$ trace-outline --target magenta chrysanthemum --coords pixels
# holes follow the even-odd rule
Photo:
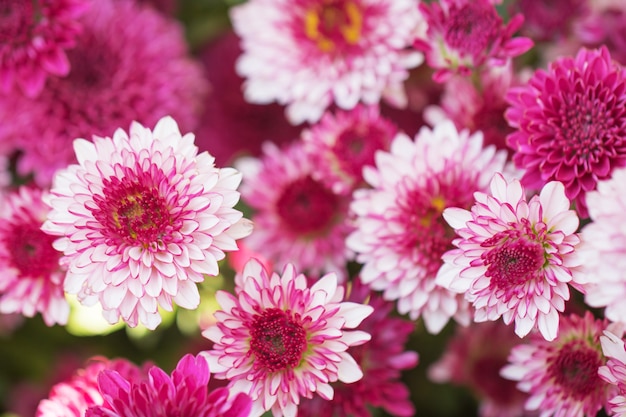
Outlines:
[[[364,178],[373,188],[356,190],[351,208],[355,216],[356,230],[347,238],[347,246],[358,254],[356,260],[364,265],[359,278],[374,289],[383,291],[386,300],[397,300],[398,311],[415,319],[422,316],[430,333],[438,333],[452,316],[464,322],[469,320],[462,297],[435,285],[435,277],[442,264],[441,255],[451,247],[453,232],[445,223],[440,213],[447,207],[468,207],[472,204],[474,191],[485,189],[494,173],[502,170],[506,157],[505,152],[496,152],[494,147],[483,148],[483,138],[481,133],[470,135],[467,130],[458,132],[451,121],[446,121],[435,126],[434,130],[423,127],[413,141],[401,133],[392,142],[390,152],[379,151],[376,156],[376,167],[365,167]]]
[[[65,51],[75,46],[82,25],[77,20],[90,4],[89,0],[5,0],[0,7],[0,89],[6,93],[17,85],[27,96],[34,97],[41,91],[49,75],[66,76],[70,69],[70,63]]]
[[[55,171],[76,162],[71,143],[76,137],[89,138],[93,135],[110,136],[119,126],[127,126],[134,120],[151,127],[161,118],[168,115],[174,117],[184,131],[195,131],[208,89],[200,64],[191,58],[179,23],[148,6],[138,4],[134,1],[100,0],[90,2],[90,8],[79,20],[85,28],[75,47],[67,53],[72,69],[66,77],[50,79],[45,88],[35,100],[13,94],[0,101],[0,117],[6,117],[13,125],[0,140],[3,144],[24,151],[18,163],[19,174],[27,175],[33,172],[35,181],[42,186],[49,186]]]
[[[513,34],[518,30],[523,21],[522,15],[515,15],[505,26],[492,0],[442,0],[420,4],[420,8],[427,22],[427,30],[416,42],[416,47],[424,51],[427,64],[435,70],[434,79],[443,82],[453,74],[468,75],[484,66],[505,64],[512,58],[525,52],[532,47],[533,43],[530,39],[522,37],[513,38]]]
[[[242,275],[237,279],[236,296],[221,290],[215,295],[222,309],[215,313],[217,324],[205,330],[202,334],[216,344],[206,353],[211,369],[216,378],[229,380],[230,393],[241,392],[249,394],[254,402],[252,416],[258,416],[271,409],[274,416],[295,416],[301,397],[311,398],[315,392],[327,401],[333,398],[332,382],[339,381],[348,383],[357,381],[364,375],[347,349],[370,340],[369,333],[353,329],[373,311],[372,307],[356,303],[343,301],[344,288],[337,285],[337,276],[332,273],[325,275],[309,288],[305,275],[297,274],[293,265],[287,265],[281,275],[274,273],[270,275],[255,258],[246,263]]]
[[[336,194],[313,176],[318,168],[314,165],[311,155],[305,151],[301,140],[281,149],[268,142],[264,147],[264,154],[259,158],[241,159],[238,167],[243,172],[244,178],[241,190],[242,200],[254,210],[252,217],[255,225],[255,232],[245,240],[251,250],[265,257],[279,269],[290,263],[294,263],[298,269],[317,275],[321,273],[333,271],[338,273],[341,280],[345,278],[345,263],[353,254],[345,247],[345,238],[352,229],[347,223],[347,215],[350,196]]]
[[[187,354],[178,363],[171,376],[155,365],[147,371],[147,378],[133,379],[114,370],[103,370],[98,376],[98,388],[105,401],[100,405],[96,405],[87,409],[85,417],[217,417],[248,417],[251,407],[251,400],[247,395],[240,393],[229,400],[229,391],[225,388],[218,388],[209,392],[208,387],[210,376],[208,364],[203,357]]]
[[[318,170],[314,175],[335,192],[341,194],[350,193],[364,182],[362,172],[364,165],[374,165],[374,155],[377,150],[388,150],[390,144],[398,130],[390,121],[380,116],[378,106],[357,106],[354,110],[348,111],[326,112],[318,124],[302,132],[302,137],[305,145],[313,159],[313,164]]]
[[[218,275],[217,261],[224,258],[224,251],[237,250],[236,240],[251,233],[250,224],[234,206],[240,197],[236,190],[242,176],[232,168],[215,169],[212,157],[206,152],[198,154],[193,134],[181,135],[173,119],[166,117],[159,121],[153,131],[134,122],[128,134],[119,128],[111,139],[94,136],[93,143],[83,139],[74,141],[74,147],[79,163],[57,173],[48,203],[52,208],[42,229],[48,233],[62,237],[55,242],[55,247],[64,252],[63,263],[69,266],[64,288],[70,293],[77,293],[80,301],[86,304],[101,303],[108,321],[115,323],[120,317],[133,327],[139,322],[154,330],[161,320],[157,307],[172,310],[172,301],[183,307],[193,309],[199,305],[199,295],[196,283],[203,281],[205,274]]]
[[[333,102],[343,109],[352,109],[360,101],[370,105],[378,103],[382,96],[402,91],[402,83],[408,76],[408,69],[421,64],[422,54],[410,50],[416,28],[423,21],[413,0],[252,0],[231,9],[231,16],[235,30],[242,39],[243,54],[237,65],[238,72],[246,78],[245,91],[247,100],[258,103],[276,101],[287,106],[287,117],[295,124],[305,121],[313,122],[319,119],[326,108]],[[399,101],[403,97],[392,97]]]
[[[600,336],[600,341],[603,353],[607,359],[606,364],[600,367],[599,372],[600,378],[615,387],[608,396],[609,399],[607,409],[611,416],[618,417],[626,417],[626,348],[623,339],[609,330],[605,330],[603,336]]]
[[[502,376],[518,382],[518,388],[530,395],[525,404],[526,410],[538,410],[541,417],[574,417],[595,416],[611,396],[612,387],[600,378],[598,370],[606,362],[600,343],[602,332],[607,328],[608,322],[595,319],[589,311],[582,317],[575,315],[564,317],[560,324],[559,336],[554,341],[549,342],[535,334],[527,344],[519,345],[513,348],[509,357],[509,364],[502,369]]]
[[[553,340],[557,335],[560,312],[564,310],[565,301],[569,299],[568,282],[577,286],[576,268],[580,266],[580,261],[574,250],[580,241],[576,231],[580,222],[575,211],[569,209],[570,203],[565,195],[563,185],[558,182],[550,182],[536,195],[528,201],[519,180],[506,181],[499,173],[491,181],[490,194],[475,192],[475,202],[470,211],[459,208],[447,208],[442,215],[459,236],[453,243],[457,248],[443,254],[444,265],[437,276],[437,284],[456,292],[464,293],[466,298],[476,309],[474,320],[478,322],[502,318],[507,325],[515,319],[515,332],[521,337],[526,336],[535,325],[547,340]]]
[[[42,200],[45,193],[39,189],[23,186],[17,191],[2,197],[0,213],[0,313],[20,313],[28,317],[34,316],[37,311],[41,313],[46,324],[50,326],[56,323],[64,325],[67,321],[70,309],[63,290],[63,280],[65,276],[65,269],[58,264],[62,253],[53,248],[55,238],[44,233],[41,228],[50,209]]]
[[[507,95],[507,100],[511,105],[505,115],[509,123],[516,131],[507,137],[509,145],[514,149],[513,159],[518,167],[526,170],[521,180],[524,185],[537,189],[549,181],[556,180],[564,183],[567,197],[576,203],[576,207],[581,217],[587,217],[585,193],[594,189],[598,180],[609,178],[613,168],[626,165],[626,69],[613,62],[607,49],[603,47],[598,50],[581,49],[575,58],[560,58],[551,63],[548,70],[537,70],[525,86],[512,88]]]

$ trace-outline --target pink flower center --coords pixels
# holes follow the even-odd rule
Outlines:
[[[471,1],[460,8],[454,7],[451,8],[445,31],[445,40],[448,45],[453,48],[464,53],[474,56],[486,53],[489,47],[499,35],[501,21],[493,7],[485,2],[475,2]]]
[[[59,269],[59,260],[62,254],[54,249],[52,244],[57,238],[47,234],[40,230],[40,226],[34,218],[31,223],[26,223],[12,224],[9,232],[5,235],[4,244],[8,251],[10,256],[10,264],[18,270],[21,276],[42,277],[48,276]]]
[[[524,285],[528,281],[535,278],[545,263],[545,251],[540,243],[525,236],[516,230],[509,230],[498,233],[480,245],[484,247],[494,247],[480,256],[487,267],[486,276],[491,278],[491,286],[497,289],[506,290]]]
[[[599,389],[603,389],[604,384],[598,374],[598,369],[602,364],[600,353],[581,340],[573,340],[568,342],[555,352],[556,356],[551,358],[548,369],[548,373],[554,380],[557,384],[574,398],[580,400],[589,398],[591,394]]]
[[[285,225],[289,227],[293,232],[304,235],[312,233],[317,234],[324,234],[332,224],[339,207],[339,202],[337,197],[323,185],[309,176],[306,176],[291,183],[284,189],[277,202],[277,211]]]
[[[304,17],[304,26],[306,37],[313,41],[322,52],[332,52],[336,50],[338,46],[344,49],[348,46],[357,44],[361,37],[363,18],[361,10],[355,1],[345,0],[323,0],[322,4],[316,5],[306,10]]]
[[[38,20],[38,2],[29,0],[3,0],[0,4],[0,49],[5,44],[11,44],[15,45],[29,43],[33,35],[33,28]]]
[[[132,245],[140,244],[145,247],[153,247],[165,237],[171,230],[172,219],[165,200],[156,188],[145,185],[139,181],[129,181],[113,177],[103,181],[105,198],[95,195],[94,200],[101,210],[94,210],[94,217],[106,227],[103,233],[116,240],[120,239]]]
[[[255,369],[262,368],[270,372],[274,372],[289,368],[295,368],[299,365],[303,353],[307,347],[306,332],[301,325],[292,317],[291,312],[274,308],[270,308],[255,317],[252,323],[250,331],[251,338],[250,347],[255,357]]]

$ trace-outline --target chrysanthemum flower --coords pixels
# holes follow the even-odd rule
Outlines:
[[[609,400],[606,408],[610,415],[616,417],[626,417],[626,348],[622,338],[609,330],[605,330],[604,335],[600,336],[600,341],[603,353],[607,359],[606,364],[600,367],[599,372],[600,378],[615,387],[608,396]]]
[[[399,134],[393,141],[389,152],[379,151],[376,156],[376,167],[365,167],[364,176],[371,189],[357,189],[350,209],[354,213],[356,229],[347,239],[347,246],[357,253],[356,260],[364,265],[359,279],[376,290],[384,291],[385,300],[398,300],[397,307],[401,314],[409,314],[412,320],[422,316],[430,333],[438,333],[452,316],[465,323],[470,320],[462,297],[435,285],[435,277],[442,264],[441,255],[452,247],[453,230],[445,224],[441,214],[445,207],[471,207],[474,191],[485,189],[494,173],[502,171],[506,157],[505,151],[496,152],[493,146],[483,148],[483,138],[480,132],[470,135],[467,130],[458,132],[451,121],[445,121],[435,126],[434,130],[423,127],[413,141],[404,134]]]
[[[514,151],[513,160],[519,168],[526,169],[521,182],[526,186],[537,189],[549,181],[557,180],[564,183],[567,197],[576,203],[576,207],[581,217],[588,217],[584,194],[594,189],[598,180],[609,178],[614,167],[626,165],[626,69],[613,62],[607,49],[603,47],[598,50],[581,49],[575,58],[567,57],[558,59],[550,64],[548,70],[538,69],[525,86],[512,88],[507,95],[507,100],[512,106],[504,113],[510,125],[517,130],[506,139]]]
[[[96,405],[87,409],[85,417],[143,417],[147,416],[158,417],[248,417],[251,407],[251,399],[241,392],[229,400],[229,391],[225,388],[219,388],[209,392],[207,387],[210,379],[210,374],[207,362],[203,357],[187,354],[180,360],[170,376],[157,366],[148,369],[147,378],[133,379],[114,370],[103,370],[98,376],[98,388],[105,401],[100,405]]]
[[[524,21],[521,15],[515,16],[505,25],[496,10],[493,0],[442,0],[419,4],[420,9],[427,22],[427,31],[414,42],[417,48],[424,51],[427,64],[435,70],[434,79],[443,82],[456,73],[466,76],[483,66],[503,65],[512,58],[522,54],[532,47],[533,43],[530,39],[522,37],[512,37]]]
[[[276,269],[281,269],[289,263],[295,264],[298,269],[316,275],[326,272],[337,272],[341,281],[345,279],[345,262],[352,257],[352,252],[346,248],[345,239],[352,229],[347,220],[348,207],[350,199],[350,195],[338,195],[313,176],[318,169],[314,164],[311,155],[305,151],[303,141],[297,141],[281,149],[271,143],[265,143],[264,154],[259,158],[240,159],[237,166],[243,173],[243,183],[241,187],[242,200],[254,210],[252,217],[256,230],[244,241],[252,251],[257,252],[275,265]]]
[[[387,150],[398,129],[392,122],[385,118],[381,117],[377,106],[357,106],[354,110],[348,111],[326,112],[318,124],[302,132],[302,137],[317,169],[314,175],[336,193],[342,194],[350,193],[364,182],[362,172],[363,167],[367,165],[374,165],[374,155],[377,150]]]
[[[542,0],[518,0],[511,3],[511,11],[521,13],[524,17],[524,21],[520,30],[524,34],[536,41],[551,41],[557,43],[570,36],[571,36],[572,27],[577,20],[589,13],[589,4],[592,3],[587,0],[553,0],[549,2]]]
[[[610,51],[612,58],[621,64],[626,66],[626,31],[623,29],[626,24],[626,5],[620,0],[605,0],[603,1],[590,1],[588,7],[587,13],[578,21],[574,28],[574,39],[587,48],[595,48],[605,46]]]
[[[70,63],[65,51],[74,46],[81,29],[78,19],[89,5],[90,0],[4,0],[2,6],[2,14],[0,18],[0,90],[6,93],[18,85],[27,96],[34,97],[41,91],[49,75],[66,76],[70,69]]]
[[[215,295],[222,309],[215,313],[217,324],[205,330],[202,334],[215,343],[212,350],[206,352],[210,368],[216,378],[229,380],[230,393],[243,392],[249,394],[254,402],[252,415],[257,416],[270,409],[274,416],[295,416],[301,397],[311,398],[315,392],[327,401],[333,398],[332,382],[339,381],[349,383],[362,379],[362,371],[347,350],[370,339],[369,333],[353,329],[374,310],[371,306],[344,301],[344,288],[338,285],[335,273],[325,275],[309,288],[305,275],[297,274],[293,265],[287,265],[281,275],[274,273],[270,275],[256,259],[250,259],[237,281],[236,296],[220,290]]]
[[[49,186],[56,170],[76,162],[71,143],[76,137],[91,138],[91,135],[110,136],[119,126],[128,126],[133,120],[153,127],[159,119],[168,115],[174,117],[184,131],[195,131],[208,88],[200,64],[190,57],[182,29],[179,23],[146,5],[139,5],[136,1],[100,0],[90,2],[90,7],[80,20],[84,28],[75,48],[66,53],[72,68],[67,77],[50,79],[45,88],[35,100],[13,94],[0,101],[0,115],[6,116],[13,126],[7,132],[8,137],[0,137],[0,141],[24,151],[18,163],[19,173],[25,175],[33,173],[35,181],[41,186]]]
[[[79,163],[57,173],[48,203],[52,208],[43,227],[44,232],[61,237],[53,245],[64,253],[63,263],[69,266],[64,289],[70,293],[76,293],[82,303],[90,305],[100,301],[108,322],[115,323],[120,317],[133,327],[139,322],[153,330],[161,321],[157,306],[172,311],[172,302],[189,309],[196,308],[200,302],[196,283],[203,281],[205,274],[218,275],[217,261],[224,258],[224,252],[238,249],[235,240],[251,233],[250,224],[234,206],[240,197],[236,189],[242,176],[232,168],[216,169],[212,158],[206,151],[198,155],[193,134],[181,135],[175,121],[167,116],[159,121],[153,131],[134,122],[128,134],[119,128],[110,139],[94,136],[93,143],[83,139],[74,141],[74,147]]]
[[[64,325],[67,321],[70,309],[63,290],[63,281],[66,271],[58,264],[62,254],[53,247],[54,237],[43,232],[41,228],[50,209],[41,199],[47,193],[35,188],[22,186],[15,192],[3,196],[0,205],[0,313],[20,313],[31,318],[39,311],[48,327],[56,323]]]
[[[61,382],[53,386],[47,398],[42,400],[39,404],[35,417],[85,417],[86,410],[90,407],[103,404],[104,398],[98,387],[98,375],[105,370],[112,370],[128,379],[136,380],[145,378],[145,372],[135,365],[124,359],[107,360],[101,357],[93,357],[88,362],[86,366],[76,371],[72,377],[66,381]]]
[[[437,276],[437,284],[456,292],[464,293],[466,298],[476,308],[474,320],[478,322],[502,318],[507,325],[515,319],[515,332],[521,337],[526,336],[535,325],[547,340],[553,340],[557,335],[560,312],[564,310],[565,301],[569,299],[569,283],[577,285],[576,267],[580,267],[580,260],[574,251],[580,240],[576,232],[579,222],[576,212],[569,209],[570,203],[565,195],[563,185],[558,182],[550,182],[536,195],[527,201],[523,188],[518,180],[507,181],[499,174],[495,174],[490,185],[490,193],[477,192],[471,211],[459,208],[447,208],[442,215],[459,237],[452,242],[457,247],[443,254],[444,265]]]
[[[406,350],[406,343],[415,326],[413,322],[392,315],[394,304],[383,300],[381,296],[370,290],[359,281],[355,281],[350,288],[347,300],[359,303],[366,302],[374,309],[372,314],[363,320],[358,329],[371,334],[371,341],[362,345],[350,347],[347,352],[356,360],[363,372],[363,379],[349,384],[338,382],[331,384],[334,390],[333,400],[328,401],[319,396],[302,400],[298,409],[298,417],[371,417],[370,408],[382,408],[390,415],[401,417],[409,417],[415,415],[415,409],[409,398],[410,394],[406,385],[400,380],[402,372],[415,367],[418,361],[418,352]]]
[[[333,103],[343,109],[352,109],[360,101],[370,105],[378,103],[382,97],[402,92],[402,83],[408,76],[408,69],[419,65],[423,59],[421,53],[409,50],[417,27],[423,22],[414,0],[252,0],[231,9],[231,17],[235,30],[242,39],[243,54],[237,65],[238,73],[248,79],[244,86],[247,100],[257,103],[276,102],[287,105],[287,116],[294,125],[304,121],[314,122],[319,119],[326,108]],[[402,101],[402,97],[391,97],[396,101]]]
[[[573,417],[595,416],[612,395],[612,387],[600,378],[598,370],[606,362],[600,343],[600,337],[608,325],[608,321],[596,320],[589,311],[582,317],[575,315],[566,316],[561,320],[558,338],[550,343],[535,333],[530,339],[528,344],[518,345],[512,349],[508,365],[503,368],[501,373],[504,377],[518,382],[518,388],[530,395],[525,404],[526,410],[538,410],[540,416]]]

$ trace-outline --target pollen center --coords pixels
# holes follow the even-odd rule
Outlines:
[[[251,336],[250,347],[255,357],[255,369],[263,368],[270,372],[274,372],[289,368],[296,368],[299,364],[307,346],[306,337],[306,332],[303,328],[292,316],[290,311],[285,311],[271,307],[255,317],[252,323],[250,332]]]
[[[333,147],[333,151],[338,158],[342,170],[354,178],[361,178],[364,165],[375,165],[375,154],[377,150],[386,148],[392,138],[387,131],[373,124],[357,125],[349,128],[340,133]]]
[[[362,12],[358,5],[353,1],[339,0],[325,0],[322,4],[314,7],[307,10],[304,17],[305,34],[309,39],[313,40],[321,51],[326,52],[331,52],[336,50],[338,46],[343,46],[354,45],[358,43],[361,37],[363,18]]]
[[[548,374],[564,389],[574,398],[581,400],[588,398],[592,392],[603,386],[602,382],[598,374],[598,369],[602,364],[600,357],[600,353],[581,340],[573,340],[564,345],[557,353],[558,355],[551,362],[548,369]]]
[[[493,8],[479,2],[469,2],[459,9],[455,8],[451,10],[445,34],[445,40],[452,47],[458,50],[471,55],[476,55],[487,51],[487,49],[497,37],[500,24],[500,19],[495,12]]]
[[[30,276],[34,277],[47,276],[52,272],[60,268],[58,263],[61,253],[56,251],[52,245],[56,237],[47,234],[40,230],[38,223],[34,222],[33,223],[17,224],[12,225],[10,234],[8,232],[4,243],[10,254],[10,264],[18,270],[22,276]]]
[[[29,0],[4,0],[0,2],[0,45],[4,43],[15,44],[20,44],[27,43],[33,34],[31,33],[33,28],[37,22],[37,3]]]

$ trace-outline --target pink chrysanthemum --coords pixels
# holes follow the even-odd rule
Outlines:
[[[600,378],[615,387],[608,396],[609,400],[607,406],[607,410],[611,416],[618,417],[626,417],[626,348],[623,339],[609,330],[605,330],[603,336],[600,336],[600,341],[603,353],[607,359],[606,364],[600,367],[599,372]]]
[[[571,36],[572,27],[577,20],[589,13],[589,0],[552,0],[548,2],[544,0],[517,0],[511,3],[511,8],[513,13],[518,12],[524,16],[524,22],[521,28],[522,33],[530,37],[536,41],[551,41],[557,43]]]
[[[85,417],[143,417],[147,416],[158,417],[248,417],[252,405],[249,397],[241,392],[229,401],[229,391],[222,387],[209,392],[207,387],[210,379],[210,374],[207,362],[203,357],[187,354],[180,360],[170,376],[157,366],[149,368],[147,378],[133,379],[114,370],[103,370],[98,376],[98,388],[105,401],[100,405],[96,405],[87,409]]]
[[[108,322],[115,323],[120,317],[133,327],[139,322],[153,330],[161,321],[158,306],[171,311],[173,302],[191,310],[199,305],[199,295],[196,283],[203,281],[205,274],[218,275],[217,261],[224,258],[224,252],[238,249],[235,240],[251,233],[250,224],[234,206],[240,197],[236,189],[242,176],[232,168],[216,169],[213,164],[213,158],[206,152],[198,154],[193,134],[181,135],[174,119],[167,117],[159,121],[153,131],[134,122],[128,134],[119,128],[111,138],[93,137],[93,143],[83,139],[74,141],[74,147],[79,163],[57,173],[48,203],[52,208],[43,227],[44,232],[62,237],[55,242],[55,247],[64,252],[63,263],[69,266],[64,289],[70,293],[77,293],[80,301],[86,304],[101,303]]]
[[[358,106],[350,111],[338,111],[334,114],[330,112],[325,113],[320,122],[302,133],[302,137],[317,169],[314,175],[336,193],[341,194],[350,193],[357,187],[363,184],[362,168],[367,165],[374,165],[374,155],[377,150],[388,150],[390,144],[398,130],[389,120],[380,116],[379,108],[375,106]]]
[[[419,4],[420,9],[427,21],[428,29],[416,42],[416,47],[424,51],[427,64],[435,70],[434,79],[443,82],[453,74],[458,73],[465,76],[484,66],[503,65],[512,58],[522,54],[532,47],[533,43],[530,39],[522,37],[513,38],[513,34],[518,30],[524,20],[520,14],[515,16],[505,25],[491,0],[442,0]]]
[[[41,91],[49,75],[66,76],[71,68],[66,51],[74,46],[81,29],[81,25],[78,20],[80,16],[89,6],[90,0],[4,0],[0,10],[0,90],[6,93],[18,85],[27,96],[34,97]]]
[[[76,371],[70,379],[54,385],[50,391],[48,397],[39,403],[35,417],[85,417],[86,410],[90,407],[104,404],[104,398],[98,387],[98,375],[105,370],[114,371],[128,379],[136,380],[145,378],[145,371],[128,361],[123,359],[110,360],[100,357],[95,357],[90,359],[85,367]]]
[[[622,0],[606,0],[604,1],[591,1],[589,5],[591,9],[584,16],[575,26],[574,33],[576,40],[589,49],[604,46],[610,51],[612,58],[621,64],[626,66],[626,30],[624,30],[626,23],[626,6]]]
[[[575,250],[580,240],[576,232],[579,222],[576,212],[569,209],[570,203],[565,195],[563,185],[558,182],[550,182],[537,194],[528,201],[519,180],[506,181],[500,174],[496,174],[491,181],[489,194],[481,192],[475,193],[475,202],[470,211],[459,208],[447,208],[442,215],[459,237],[453,242],[456,247],[443,255],[444,264],[437,277],[437,284],[456,292],[464,293],[466,299],[476,308],[474,320],[478,322],[502,318],[507,325],[515,319],[515,332],[521,337],[526,336],[535,325],[547,340],[553,340],[557,335],[560,312],[564,310],[565,301],[569,299],[568,282],[577,286],[576,268],[581,265]]]
[[[120,126],[127,126],[134,120],[151,127],[161,118],[168,115],[174,117],[184,131],[195,131],[200,117],[208,89],[200,64],[190,57],[182,29],[179,23],[146,5],[139,5],[135,1],[100,0],[90,2],[90,7],[80,20],[85,28],[76,46],[67,53],[72,69],[66,77],[50,79],[45,88],[35,100],[13,94],[0,101],[0,117],[6,117],[13,125],[0,140],[4,145],[23,150],[23,155],[18,162],[18,172],[23,175],[34,174],[35,181],[41,186],[49,186],[56,170],[76,162],[71,143],[76,137],[91,138],[91,135],[110,136]]]
[[[476,395],[480,402],[479,413],[480,417],[515,417],[530,416],[534,414],[524,412],[524,403],[528,396],[517,389],[514,382],[503,378],[500,374],[501,368],[507,364],[507,359],[512,348],[519,344],[519,339],[509,327],[500,322],[486,322],[484,323],[473,323],[467,327],[457,327],[454,336],[450,340],[442,357],[428,369],[428,375],[431,380],[438,383],[451,383],[467,387]]]
[[[612,174],[612,178],[598,182],[596,191],[587,192],[586,199],[590,216],[592,221],[584,226],[581,232],[581,244],[579,248],[579,253],[581,260],[581,273],[583,277],[585,293],[585,301],[589,306],[600,308],[606,307],[604,313],[607,318],[616,322],[626,323],[626,306],[624,302],[626,295],[626,280],[623,273],[626,269],[626,231],[623,226],[626,222],[626,168],[616,168]]]
[[[485,189],[494,173],[503,170],[506,154],[491,147],[483,148],[482,133],[471,134],[466,130],[459,132],[449,120],[435,126],[434,130],[423,127],[413,141],[404,134],[399,134],[392,142],[390,152],[377,152],[376,167],[365,167],[364,178],[373,188],[356,190],[351,208],[355,216],[356,230],[347,239],[347,246],[357,253],[356,260],[364,265],[359,279],[376,290],[384,291],[385,300],[398,300],[397,307],[401,314],[409,314],[412,320],[422,316],[430,333],[438,333],[452,316],[464,323],[470,319],[461,296],[435,285],[435,277],[442,264],[441,255],[451,247],[453,232],[445,223],[441,214],[445,207],[469,207],[473,202],[473,192]]]
[[[298,417],[371,417],[370,407],[382,408],[390,415],[401,417],[409,417],[415,415],[415,409],[409,398],[410,394],[408,389],[400,380],[402,372],[415,367],[418,361],[418,353],[406,350],[405,345],[415,326],[412,322],[392,316],[393,304],[385,301],[378,295],[356,280],[351,286],[349,296],[347,300],[360,303],[369,300],[368,304],[374,309],[372,314],[361,323],[359,329],[371,334],[371,341],[362,345],[350,347],[347,352],[354,358],[361,368],[364,375],[361,380],[348,384],[337,382],[333,383],[334,395],[332,400],[328,401],[319,396],[301,401],[298,410]]]
[[[232,9],[231,16],[235,30],[242,39],[243,54],[237,65],[238,72],[248,79],[244,85],[247,100],[261,104],[275,101],[287,105],[287,118],[295,124],[305,121],[313,122],[319,119],[326,108],[333,102],[342,109],[352,109],[360,101],[370,105],[376,105],[385,94],[395,101],[402,101],[402,83],[408,76],[408,69],[419,65],[423,59],[421,53],[410,50],[416,28],[423,22],[414,0],[251,0]]]
[[[19,313],[32,318],[37,312],[41,313],[46,324],[50,326],[56,323],[64,325],[67,321],[70,309],[63,290],[63,281],[66,271],[59,263],[62,253],[53,248],[55,238],[44,233],[41,228],[50,209],[42,200],[46,193],[39,189],[23,186],[16,191],[3,197],[0,207],[0,313]]]
[[[512,349],[508,365],[503,368],[501,373],[504,377],[518,382],[518,388],[530,395],[525,404],[526,410],[538,410],[540,417],[574,417],[595,416],[611,396],[612,387],[600,378],[598,370],[606,362],[600,343],[602,332],[607,328],[608,322],[594,319],[591,313],[587,312],[583,317],[575,315],[566,316],[561,320],[558,338],[550,343],[535,333],[530,339],[528,344],[518,345]]]
[[[548,181],[556,180],[564,183],[567,197],[576,203],[576,207],[581,217],[588,217],[584,194],[594,189],[598,180],[609,178],[613,168],[626,165],[626,69],[613,62],[607,49],[603,47],[598,50],[581,49],[575,58],[560,58],[551,63],[548,70],[537,70],[525,86],[512,88],[507,95],[507,100],[511,105],[505,115],[509,123],[517,131],[508,136],[507,141],[514,150],[513,160],[518,167],[526,170],[522,180],[523,185],[538,189]]]
[[[318,168],[313,163],[311,155],[306,152],[302,141],[297,141],[281,149],[271,143],[265,144],[263,157],[241,160],[237,166],[243,172],[244,178],[241,190],[242,200],[254,210],[252,217],[255,225],[255,232],[245,240],[249,248],[265,257],[279,270],[289,263],[294,263],[298,269],[316,275],[326,272],[338,272],[340,280],[344,281],[346,260],[352,257],[352,252],[345,247],[345,238],[353,228],[346,222],[350,196],[335,194],[320,181],[313,178]]]
[[[369,333],[353,329],[373,311],[372,307],[356,303],[343,301],[344,289],[337,285],[337,276],[332,273],[325,275],[309,288],[305,275],[297,274],[293,265],[286,266],[281,275],[275,273],[269,274],[257,260],[251,259],[236,283],[236,296],[220,290],[216,296],[222,309],[215,313],[217,324],[205,330],[202,334],[215,343],[214,348],[206,353],[212,371],[218,379],[228,379],[231,392],[243,392],[249,394],[254,402],[252,415],[257,416],[271,409],[274,416],[295,416],[301,397],[311,398],[315,392],[327,401],[333,398],[332,382],[339,381],[349,383],[362,379],[362,371],[347,351],[350,347],[364,343],[370,339]]]

